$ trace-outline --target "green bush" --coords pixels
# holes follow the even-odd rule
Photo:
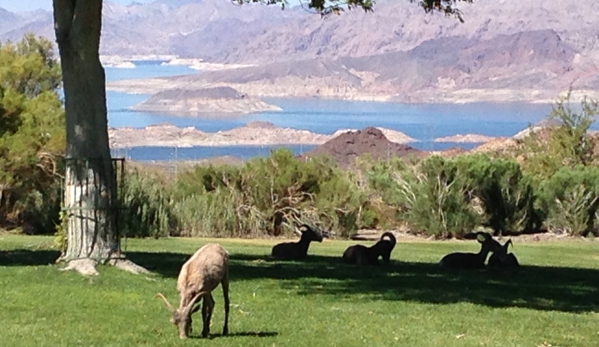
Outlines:
[[[127,175],[124,195],[125,213],[123,220],[125,230],[129,236],[162,236],[166,235],[240,237],[271,235],[290,233],[294,224],[304,222],[314,224],[326,229],[337,231],[340,236],[347,236],[358,228],[375,224],[376,216],[370,206],[366,195],[348,173],[339,169],[326,158],[317,158],[307,161],[298,161],[288,149],[277,149],[268,158],[254,158],[241,167],[225,166],[198,166],[192,171],[180,174],[173,184],[168,185],[156,177],[133,173]]]
[[[54,57],[51,42],[43,38],[38,38],[32,35],[26,35],[19,43],[0,44],[0,227],[14,225],[28,226],[26,231],[37,233],[53,232],[55,223],[58,223],[58,215],[60,199],[60,179],[56,172],[61,172],[61,158],[65,148],[65,121],[64,110],[57,91],[61,81],[61,76],[58,63]]]
[[[580,106],[577,111],[570,103],[571,93],[569,92],[566,96],[559,99],[548,117],[551,120],[557,120],[562,124],[549,131],[532,132],[522,141],[523,145],[518,154],[524,157],[523,170],[542,180],[546,180],[564,166],[573,167],[580,165],[590,165],[596,157],[591,139],[589,135],[589,130],[599,113],[599,105],[597,101],[584,98],[580,101]]]
[[[573,168],[565,167],[559,170],[548,180],[541,185],[541,204],[543,209],[549,214],[546,222],[548,229],[560,233],[583,236],[594,230],[599,203],[599,167],[594,167],[577,166]]]
[[[400,162],[381,163],[375,166],[370,177],[371,184],[374,190],[379,192],[385,202],[396,207],[399,218],[403,219],[413,231],[420,232],[441,238],[454,236],[460,237],[469,232],[479,224],[479,217],[466,200],[464,192],[466,182],[458,175],[457,167],[452,161],[448,161],[439,156],[432,156],[416,166],[407,166]]]
[[[173,213],[171,192],[167,184],[159,176],[148,174],[142,174],[137,171],[128,171],[125,176],[122,199],[123,207],[120,212],[119,227],[121,234],[128,237],[155,237],[168,236],[175,230],[177,223],[177,219]]]
[[[506,232],[516,232],[536,230],[541,227],[542,218],[535,207],[536,198],[533,187],[532,177],[522,173],[520,166],[515,160],[495,159],[483,154],[459,156],[454,160],[460,175],[466,180],[467,194],[470,199],[477,198],[484,212],[484,224],[493,229],[496,235],[500,235]]]

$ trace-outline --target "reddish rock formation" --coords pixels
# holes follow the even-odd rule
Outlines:
[[[362,130],[347,132],[332,139],[299,157],[303,159],[323,155],[332,156],[342,168],[353,165],[356,157],[369,153],[373,158],[380,159],[396,157],[407,157],[409,156],[422,157],[427,155],[427,153],[404,144],[395,143],[388,140],[381,130],[374,127],[368,127]]]

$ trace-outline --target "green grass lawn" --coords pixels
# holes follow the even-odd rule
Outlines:
[[[161,300],[153,296],[160,291],[177,304],[176,277],[181,265],[196,250],[210,239],[127,240],[123,245],[131,259],[153,271],[154,276],[133,275],[103,266],[99,277],[87,278],[72,272],[60,272],[53,264],[59,253],[51,248],[52,237],[0,235],[0,346],[8,346],[209,346],[424,346],[500,346],[599,346],[599,243],[578,241],[521,244],[517,242],[513,250],[524,267],[513,273],[491,273],[483,271],[442,271],[436,264],[444,254],[456,250],[478,251],[477,242],[417,242],[397,243],[390,266],[358,268],[340,264],[338,260],[345,247],[356,242],[329,241],[311,244],[310,259],[304,262],[284,262],[267,259],[274,240],[218,240],[231,254],[231,298],[230,337],[220,337],[224,317],[221,288],[214,292],[216,305],[212,321],[213,336],[210,340],[198,338],[201,328],[201,314],[195,314],[193,339],[179,340],[176,328],[168,321],[169,315]]]

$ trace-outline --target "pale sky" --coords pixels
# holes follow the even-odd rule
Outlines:
[[[52,0],[0,0],[0,7],[13,12],[20,11],[29,11],[39,9],[52,10]],[[128,4],[134,1],[130,0],[110,0],[111,2],[124,5]],[[155,0],[137,0],[137,2],[142,3],[149,3]]]

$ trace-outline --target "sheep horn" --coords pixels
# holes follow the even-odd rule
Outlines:
[[[190,313],[193,306],[200,297],[207,293],[206,291],[202,291],[195,295],[192,299],[184,309],[183,311],[183,315],[186,316]]]
[[[166,298],[163,294],[159,293],[157,293],[156,296],[162,298],[166,305],[170,312],[171,310],[171,312],[175,311],[174,307],[171,304]]]

